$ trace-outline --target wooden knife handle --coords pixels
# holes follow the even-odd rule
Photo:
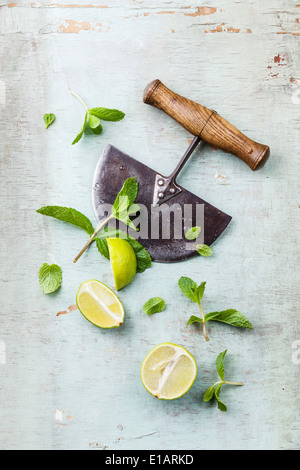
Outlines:
[[[199,137],[204,141],[226,152],[233,154],[242,160],[253,170],[262,168],[270,155],[270,150],[268,146],[253,141],[246,136],[218,114],[218,113],[175,93],[169,89],[159,80],[155,80],[146,87],[144,94],[144,102],[160,109],[164,111],[192,134]]]

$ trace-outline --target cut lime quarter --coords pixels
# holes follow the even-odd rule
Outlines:
[[[111,289],[101,282],[96,280],[92,280],[85,282],[80,286],[77,294],[76,301],[78,308],[84,317],[93,324],[101,328],[108,329],[118,327],[123,323],[125,314],[123,306],[121,302]]]
[[[141,379],[143,384],[147,391],[157,398],[165,400],[173,400],[179,398],[189,391],[195,381],[197,374],[197,365],[193,356],[183,347],[170,343],[162,343],[151,350],[144,360],[141,370]]]
[[[112,270],[113,272],[116,290],[120,290],[132,282],[136,274],[137,268],[137,261],[135,253],[132,247],[126,240],[118,238],[108,238],[107,241],[109,252]]]

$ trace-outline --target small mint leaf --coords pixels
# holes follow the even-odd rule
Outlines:
[[[198,303],[198,287],[196,283],[191,279],[187,277],[181,277],[178,282],[179,287],[184,294],[191,300],[196,303]]]
[[[204,294],[205,289],[206,285],[206,282],[202,282],[199,286],[197,290],[198,297],[199,301],[200,302]]]
[[[214,395],[214,391],[215,385],[212,386],[207,390],[203,396],[203,400],[204,402],[208,402],[212,399]]]
[[[125,114],[119,110],[100,107],[96,107],[89,110],[89,113],[94,116],[105,121],[109,121],[116,122],[122,120],[125,116]]]
[[[197,226],[195,226],[188,230],[185,235],[185,238],[190,241],[193,240],[197,239],[201,232],[201,227]]]
[[[86,216],[75,209],[61,206],[45,206],[36,211],[36,212],[44,215],[49,216],[62,221],[73,225],[85,231],[90,235],[94,234],[94,229],[90,221]]]
[[[195,246],[196,249],[200,256],[208,257],[212,256],[213,253],[211,248],[208,246],[203,244],[199,244]]]
[[[194,323],[201,323],[202,325],[203,321],[200,317],[195,316],[191,316],[187,323],[187,327],[188,326]]]
[[[155,297],[150,299],[144,304],[143,308],[144,312],[148,315],[151,315],[162,312],[165,308],[165,301],[163,300],[159,297]]]
[[[55,114],[51,113],[49,114],[44,114],[43,119],[46,125],[46,129],[48,129],[49,126],[54,122],[56,118]]]
[[[72,143],[72,145],[74,145],[80,141],[83,135],[86,128],[88,117],[88,113],[86,113],[85,116],[84,123],[80,132],[77,136]]]
[[[227,350],[225,350],[225,351],[219,354],[216,360],[216,363],[217,371],[222,381],[224,381],[224,366],[223,362],[226,354],[227,352]]]
[[[222,385],[222,384],[216,388],[214,394],[215,392],[215,397],[217,401],[218,407],[219,410],[223,412],[227,412],[227,408],[225,404],[221,401],[219,397]]]
[[[233,309],[229,309],[224,311],[218,312],[212,312],[205,315],[205,318],[206,322],[209,321],[215,321],[225,323],[229,325],[241,328],[253,329],[252,325],[248,319],[240,312],[237,310]]]
[[[99,127],[99,126],[101,123],[100,119],[92,115],[90,115],[89,118],[89,125],[91,129],[95,129],[95,128]]]
[[[62,281],[62,271],[60,267],[56,264],[51,265],[44,263],[41,267],[39,271],[39,282],[43,293],[48,294],[55,292],[61,285]]]

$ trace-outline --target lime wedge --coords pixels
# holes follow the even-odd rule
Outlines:
[[[118,327],[123,323],[125,312],[122,304],[114,292],[101,282],[96,280],[90,280],[80,285],[76,298],[76,301],[78,308],[84,317],[93,324],[101,328],[108,329]]]
[[[113,272],[116,290],[120,290],[132,282],[135,276],[137,268],[137,261],[135,253],[132,247],[126,240],[118,238],[108,238],[107,241],[109,252],[112,269]]]
[[[176,399],[184,395],[192,387],[197,375],[197,365],[193,356],[183,347],[170,343],[162,343],[151,350],[144,360],[141,370],[141,380],[148,392],[160,399],[169,400]]]

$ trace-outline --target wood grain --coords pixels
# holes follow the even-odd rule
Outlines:
[[[0,108],[2,123],[0,131],[1,243],[0,283],[1,290],[0,341],[6,345],[6,365],[0,364],[0,447],[11,449],[291,449],[299,447],[299,365],[292,363],[293,342],[300,339],[298,314],[300,93],[299,7],[286,0],[240,2],[225,0],[183,3],[178,0],[105,0],[89,2],[66,0],[60,3],[47,0],[40,2],[1,2],[0,15]],[[57,313],[69,310],[81,282],[95,277],[113,287],[109,263],[92,247],[76,266],[71,262],[86,240],[84,232],[38,215],[35,210],[48,203],[74,206],[94,221],[91,203],[91,186],[94,169],[104,146],[109,143],[165,174],[170,173],[189,144],[190,134],[158,110],[143,104],[143,87],[156,76],[178,93],[219,112],[253,139],[270,144],[272,156],[261,171],[252,173],[242,161],[207,146],[190,161],[180,179],[181,185],[233,216],[233,222],[214,247],[214,257],[195,259],[175,266],[155,265],[119,294],[127,312],[124,326],[117,331],[102,332],[85,321],[77,309],[57,317]],[[151,347],[166,340],[186,346],[198,361],[199,375],[189,395],[173,403],[159,402],[147,394],[139,380],[139,366]],[[211,341],[207,346],[198,327],[185,327],[190,314],[199,315],[190,302],[181,295],[176,282],[183,274],[208,284],[203,304],[205,312],[234,308],[241,310],[254,325],[254,331],[240,331],[218,324],[209,326]],[[85,111],[68,90],[79,92],[90,106],[116,107],[126,112],[125,120],[105,126],[103,136],[87,136],[76,146],[71,145],[82,124]],[[244,388],[223,390],[223,399],[229,410],[225,415],[200,400],[205,390],[216,378],[215,357],[228,348],[225,367],[229,379],[245,382]],[[63,269],[63,286],[55,295],[44,296],[38,286],[38,269],[43,262],[57,262]],[[150,318],[142,313],[143,302],[154,296],[162,296],[168,305],[166,311]],[[54,124],[45,131],[42,115],[53,111],[58,116]]]
[[[179,95],[165,86],[160,80],[156,79],[148,84],[144,92],[144,102],[157,108],[165,112],[193,135],[199,137],[205,142],[216,148],[232,154],[236,156],[246,163],[253,171],[263,167],[270,155],[270,150],[268,146],[256,142],[250,139],[223,118],[217,112]]]

